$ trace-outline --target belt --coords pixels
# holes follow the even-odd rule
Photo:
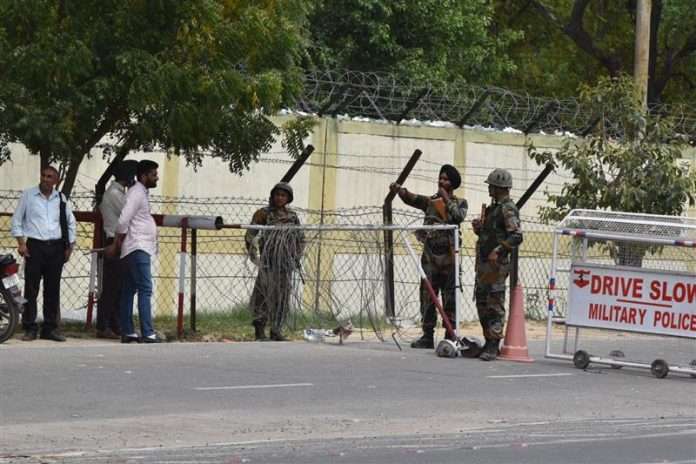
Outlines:
[[[54,246],[60,244],[64,244],[63,239],[43,240],[41,240],[33,238],[28,238],[27,241],[28,243],[29,241],[47,245]]]

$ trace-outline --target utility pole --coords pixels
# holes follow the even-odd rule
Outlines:
[[[637,88],[639,92],[642,106],[644,110],[647,110],[648,82],[649,76],[650,33],[652,0],[637,0],[635,43],[634,77]]]

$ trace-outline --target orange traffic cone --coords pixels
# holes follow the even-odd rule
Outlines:
[[[526,326],[524,314],[524,306],[523,301],[524,295],[522,285],[518,283],[516,287],[512,290],[509,317],[506,333],[499,358],[502,359],[520,362],[533,362],[534,360],[529,357],[526,335]]]

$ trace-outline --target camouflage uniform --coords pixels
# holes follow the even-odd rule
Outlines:
[[[280,338],[281,330],[288,312],[293,272],[298,268],[304,246],[304,233],[300,230],[287,230],[279,229],[263,231],[248,229],[245,236],[245,245],[250,258],[257,263],[259,268],[251,298],[250,304],[254,317],[254,325],[257,329],[257,339],[259,339],[259,330],[263,335],[263,329],[269,321],[271,329],[271,338]],[[277,208],[269,205],[254,212],[251,223],[261,225],[301,225],[296,213],[287,207]]]
[[[454,326],[456,309],[455,298],[455,257],[452,230],[427,231],[422,230],[417,233],[418,238],[423,244],[423,251],[421,259],[422,266],[436,294],[441,293],[444,311]],[[419,209],[425,212],[424,225],[443,224],[451,224],[458,225],[465,219],[468,207],[467,201],[452,195],[445,204],[446,219],[442,219],[435,206],[437,200],[442,201],[437,195],[430,197],[419,195],[401,198],[408,205]],[[425,339],[432,339],[437,320],[437,313],[426,286],[421,281],[420,292],[420,308],[422,319],[423,334]]]
[[[511,269],[511,265],[509,253],[522,243],[523,238],[520,221],[519,212],[514,202],[507,195],[486,208],[484,221],[478,234],[477,253],[478,258],[475,289],[475,297],[478,314],[483,333],[488,345],[497,347],[504,334],[505,309],[504,305],[506,280]],[[498,251],[499,261],[495,264],[487,262],[487,257],[494,250]]]

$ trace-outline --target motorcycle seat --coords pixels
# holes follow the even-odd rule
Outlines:
[[[6,255],[0,255],[0,266],[4,266],[15,263],[16,262],[14,257],[11,253]]]

